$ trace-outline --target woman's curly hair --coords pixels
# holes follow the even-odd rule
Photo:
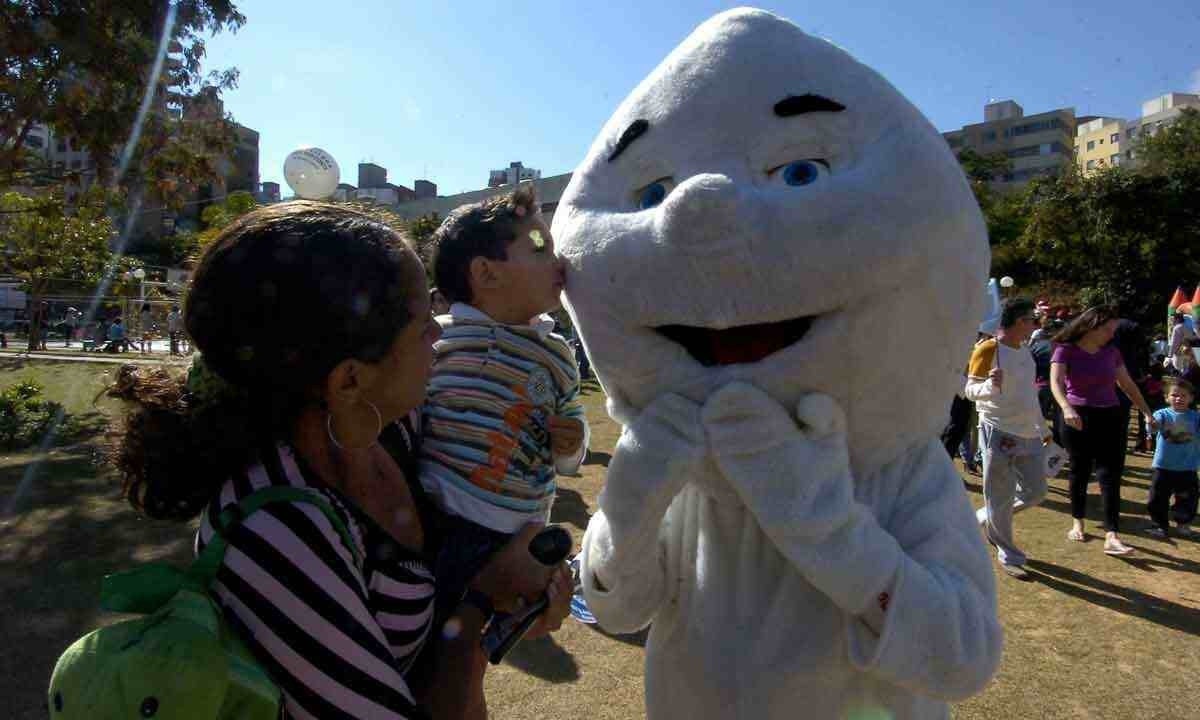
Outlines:
[[[135,403],[115,446],[114,462],[123,476],[126,495],[135,507],[153,517],[188,519],[202,510],[232,473],[247,466],[262,448],[290,441],[295,421],[305,408],[321,402],[318,388],[334,367],[348,358],[377,362],[412,318],[412,300],[425,292],[424,276],[416,256],[396,231],[355,210],[327,203],[296,201],[257,209],[228,226],[205,252],[194,275],[185,307],[185,327],[202,355],[203,372],[211,378],[203,385],[162,369],[122,368],[111,392]],[[227,384],[228,392],[211,393],[212,381]]]

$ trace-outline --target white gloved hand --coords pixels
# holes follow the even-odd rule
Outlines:
[[[788,535],[817,541],[845,523],[853,503],[853,488],[846,437],[846,419],[843,411],[831,397],[813,392],[797,403],[795,419],[783,406],[755,386],[736,381],[721,388],[707,400],[701,413],[711,452],[720,471],[769,534],[774,529],[786,530]]]
[[[662,518],[675,496],[697,472],[706,455],[704,430],[700,418],[700,406],[678,395],[666,394],[655,399],[622,432],[609,465],[605,487],[600,494],[598,503],[607,520],[611,544],[604,564],[616,570],[658,558],[652,547],[656,543]]]

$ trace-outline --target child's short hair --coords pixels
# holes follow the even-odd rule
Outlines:
[[[1173,388],[1178,388],[1187,392],[1193,398],[1195,398],[1195,389],[1192,383],[1182,377],[1168,376],[1163,379],[1163,393],[1164,397],[1168,396]]]
[[[480,257],[495,260],[507,260],[507,246],[516,239],[517,226],[535,217],[540,211],[533,183],[524,183],[508,194],[491,198],[481,202],[456,208],[432,235],[434,249],[432,261],[436,285],[448,302],[472,302],[473,296],[470,281],[470,266],[473,259]]]

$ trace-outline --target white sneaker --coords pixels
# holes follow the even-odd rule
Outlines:
[[[1117,539],[1105,540],[1104,549],[1104,553],[1111,556],[1126,556],[1135,552],[1134,548],[1126,545]]]

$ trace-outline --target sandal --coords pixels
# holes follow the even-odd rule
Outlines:
[[[1067,540],[1075,542],[1085,542],[1085,535],[1083,531],[1072,528],[1067,534]]]

